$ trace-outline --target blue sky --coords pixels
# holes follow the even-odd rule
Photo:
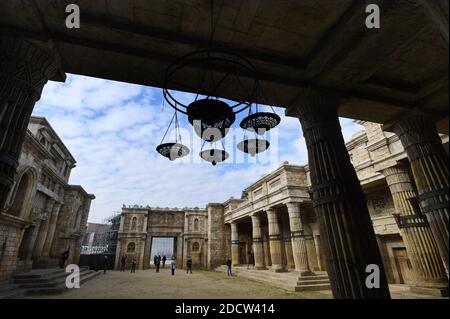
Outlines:
[[[209,202],[223,202],[231,196],[239,197],[244,188],[285,161],[294,164],[307,164],[307,154],[304,140],[298,119],[284,117],[283,109],[275,108],[277,114],[281,116],[281,125],[266,138],[272,143],[268,151],[255,159],[244,157],[232,144],[241,141],[245,133],[239,128],[240,119],[247,114],[240,114],[234,125],[236,134],[227,134],[225,149],[232,155],[229,160],[216,166],[198,159],[198,155],[201,145],[200,139],[194,135],[184,115],[180,114],[183,142],[191,147],[191,155],[182,161],[172,162],[160,156],[154,149],[160,142],[173,114],[172,109],[167,105],[163,106],[161,89],[74,75],[69,75],[65,83],[49,82],[45,87],[40,101],[36,104],[33,114],[46,117],[77,161],[77,167],[72,170],[70,183],[82,185],[88,192],[95,194],[96,198],[92,204],[89,218],[89,222],[101,222],[115,211],[120,211],[122,204],[132,205],[136,204],[165,207],[204,207]],[[345,140],[364,128],[348,119],[340,119]],[[190,100],[191,95],[179,92],[180,98]],[[174,135],[169,133],[169,139]]]

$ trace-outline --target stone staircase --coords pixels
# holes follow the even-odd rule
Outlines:
[[[68,275],[65,271],[65,269],[57,268],[51,268],[49,269],[38,269],[23,273],[14,276],[12,282],[10,282],[0,288],[0,299],[5,299],[20,298],[26,296],[40,295],[61,294],[67,289],[65,282]],[[80,267],[80,284],[81,284],[91,279],[100,274],[100,272],[91,270],[87,267]]]
[[[9,282],[1,282],[0,285],[0,299],[16,299],[21,298],[25,296],[25,291],[11,281],[7,281]]]
[[[293,271],[278,273],[267,270],[255,270],[251,268],[249,269],[245,266],[234,266],[232,269],[234,275],[263,283],[287,290],[300,292],[303,291],[313,291],[328,290],[331,288],[328,276],[326,272],[316,272],[316,274],[312,276],[300,276],[298,272]],[[227,269],[225,265],[216,268],[216,271],[226,273]]]

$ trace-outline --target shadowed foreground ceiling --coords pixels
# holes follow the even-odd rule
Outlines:
[[[372,1],[358,0],[302,0],[296,1],[274,0],[215,0],[214,9],[215,30],[213,48],[230,50],[246,57],[256,66],[265,93],[260,102],[288,108],[309,89],[322,89],[333,92],[344,99],[339,111],[340,116],[382,123],[386,123],[403,113],[418,110],[435,115],[441,132],[448,132],[448,43],[440,28],[442,18],[448,24],[448,13],[439,15],[440,6],[448,7],[448,2],[439,0],[433,2],[434,15],[418,1],[406,0]],[[36,40],[51,41],[60,54],[65,72],[158,87],[163,87],[164,73],[169,64],[179,57],[193,51],[208,48],[210,35],[210,0],[69,0],[10,0],[0,2],[0,33],[22,35]],[[208,85],[208,76],[204,66],[183,73],[171,87],[185,91],[197,91]],[[67,29],[65,25],[65,6],[71,3],[78,4],[81,10],[81,29]],[[366,5],[370,3],[379,4],[381,9],[381,29],[366,29]],[[241,92],[222,87],[217,95],[231,99],[240,99]],[[213,76],[220,78],[221,70],[217,69]],[[246,75],[242,73],[242,82],[246,83]]]

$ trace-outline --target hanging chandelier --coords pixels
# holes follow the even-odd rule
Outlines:
[[[193,126],[196,134],[204,141],[199,155],[202,159],[215,165],[226,160],[229,156],[225,149],[223,140],[234,123],[238,113],[248,110],[248,115],[241,121],[240,126],[244,131],[255,133],[255,138],[251,139],[246,138],[237,145],[238,149],[253,156],[266,150],[271,144],[260,136],[280,123],[280,118],[271,107],[272,112],[259,112],[257,102],[258,95],[261,91],[257,75],[256,69],[250,61],[241,55],[223,50],[209,49],[190,53],[178,59],[166,69],[163,91],[164,101],[174,109],[175,113],[168,130],[174,120],[176,130],[178,123],[178,112],[187,115],[188,122]],[[158,146],[157,151],[162,155],[172,160],[185,156],[189,153],[189,149],[181,143],[181,137],[170,143],[165,143]],[[195,97],[191,101],[179,96],[173,89],[195,93]],[[213,32],[213,1],[211,1],[211,44]],[[219,91],[223,94],[233,97],[232,99],[224,99],[218,96]],[[204,151],[205,143],[210,143],[210,148]],[[252,107],[255,103],[256,112],[252,112]],[[221,148],[216,147],[218,141],[221,144]]]

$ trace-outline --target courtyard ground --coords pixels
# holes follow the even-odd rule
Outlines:
[[[38,298],[64,298],[68,299],[121,298],[164,299],[168,298],[181,299],[229,299],[233,298],[242,299],[290,298],[307,299],[312,298],[317,299],[332,298],[331,291],[309,292],[292,292],[240,277],[228,277],[222,273],[210,271],[196,271],[192,274],[187,274],[182,270],[177,270],[175,276],[171,276],[169,269],[162,269],[160,273],[150,270],[138,271],[134,274],[127,272],[109,271],[106,275],[102,274],[81,285],[81,289],[71,289],[61,295],[51,296],[43,296]]]

